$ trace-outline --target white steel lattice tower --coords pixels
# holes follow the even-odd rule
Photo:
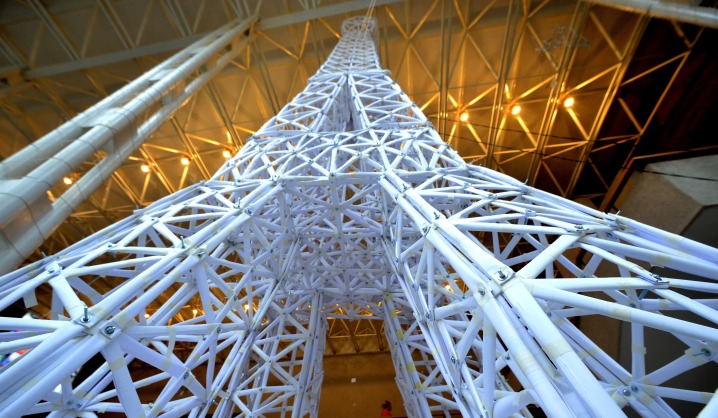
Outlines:
[[[0,352],[30,350],[0,370],[0,416],[48,413],[52,417],[91,417],[112,411],[131,416],[300,417],[317,415],[327,317],[383,319],[406,410],[412,418],[457,412],[466,417],[530,416],[528,404],[537,404],[550,416],[624,416],[623,407],[645,416],[676,416],[666,399],[706,403],[705,416],[718,416],[718,398],[711,393],[672,387],[671,378],[717,359],[718,250],[615,215],[605,214],[532,188],[502,174],[465,163],[439,136],[419,109],[380,66],[373,41],[377,21],[355,18],[345,21],[339,45],[301,93],[268,122],[212,178],[167,197],[58,254],[0,278],[1,309],[19,303],[31,308],[39,295],[50,295],[48,319],[0,318]],[[625,369],[582,333],[570,318],[598,314],[630,323],[631,365]],[[656,328],[685,348],[658,370],[646,370],[645,328]],[[74,372],[93,358],[100,359],[83,381],[73,381]],[[129,371],[131,361],[145,365],[142,377]],[[142,392],[159,386],[159,394],[149,403]],[[501,372],[510,369],[518,383],[510,387]],[[664,267],[664,278],[648,270],[652,266]],[[691,312],[681,320],[675,311]],[[586,263],[574,262],[579,251]],[[693,279],[677,279],[683,271]]]

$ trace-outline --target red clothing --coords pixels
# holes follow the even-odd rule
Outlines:
[[[381,416],[389,416],[389,417],[391,416],[391,412],[385,409],[383,409],[381,413]]]

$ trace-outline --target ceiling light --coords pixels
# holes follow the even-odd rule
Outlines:
[[[190,158],[188,156],[184,156],[180,158],[180,163],[185,166],[188,166],[190,162]]]
[[[222,154],[224,158],[230,158],[232,155],[232,150],[225,148],[222,152]]]
[[[465,111],[461,113],[459,118],[460,120],[460,121],[464,122],[468,121],[469,117],[469,116],[468,112]]]
[[[567,108],[569,108],[573,106],[575,102],[575,99],[572,97],[567,97],[564,101],[564,106]]]
[[[198,311],[197,309],[193,309],[192,311],[194,316],[196,317],[197,313],[198,315]]]
[[[248,312],[249,308],[249,303],[245,303],[243,306],[245,312]]]
[[[145,164],[142,164],[140,168],[142,172],[147,173],[151,170],[150,169],[149,165]]]
[[[514,115],[519,115],[521,111],[521,106],[517,104],[518,105],[514,105],[511,109],[511,113]]]
[[[145,313],[144,317],[146,318],[144,319],[148,319],[150,318],[150,314],[149,313]]]
[[[444,286],[446,290],[451,291],[452,289],[451,285],[448,283],[447,282]]]
[[[70,185],[74,182],[73,181],[70,177],[64,177],[63,180],[64,184],[69,185]]]

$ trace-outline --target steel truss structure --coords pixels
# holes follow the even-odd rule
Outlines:
[[[669,404],[674,399],[705,403],[704,416],[718,415],[718,396],[669,384],[672,378],[716,360],[718,311],[718,250],[616,215],[602,213],[528,186],[498,172],[465,163],[440,137],[419,109],[380,66],[373,39],[378,23],[359,17],[345,21],[338,46],[301,93],[261,128],[211,179],[179,191],[55,255],[0,277],[0,308],[22,303],[30,309],[42,298],[51,308],[46,319],[0,318],[0,352],[30,350],[0,370],[0,409],[6,417],[47,412],[51,417],[90,416],[116,411],[131,416],[300,417],[317,415],[328,317],[383,320],[406,410],[414,418],[456,412],[466,417],[530,416],[528,404],[537,404],[550,416],[624,416],[624,407],[644,416],[677,416]],[[632,350],[629,367],[623,367],[580,330],[575,319],[588,315],[600,315],[629,323]],[[659,329],[686,349],[661,368],[646,370],[646,356],[655,348],[643,344],[647,328]],[[80,381],[74,373],[99,354],[102,360]],[[688,320],[675,314],[679,310],[693,314]],[[664,267],[660,277],[650,266]]]

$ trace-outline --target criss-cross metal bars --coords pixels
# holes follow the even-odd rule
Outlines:
[[[343,39],[303,92],[271,119],[211,178],[169,196],[56,255],[0,277],[0,309],[23,303],[45,318],[0,318],[0,352],[28,351],[0,370],[0,409],[5,417],[48,412],[50,417],[89,416],[115,411],[134,417],[317,416],[327,318],[361,318],[383,320],[407,414],[420,417],[459,412],[464,417],[530,416],[529,403],[538,405],[550,416],[622,416],[626,407],[644,416],[677,416],[669,404],[673,399],[705,403],[704,416],[718,415],[718,402],[715,394],[671,386],[666,381],[717,359],[718,250],[616,215],[606,214],[527,186],[500,173],[465,163],[438,135],[422,113],[380,66],[373,39],[377,23],[374,19],[352,18],[343,24]],[[631,346],[629,366],[619,364],[576,326],[576,317],[599,315],[626,322]],[[646,328],[661,330],[665,338],[682,347],[671,361],[656,370],[646,370]],[[663,268],[663,277],[650,270],[651,266]]]

